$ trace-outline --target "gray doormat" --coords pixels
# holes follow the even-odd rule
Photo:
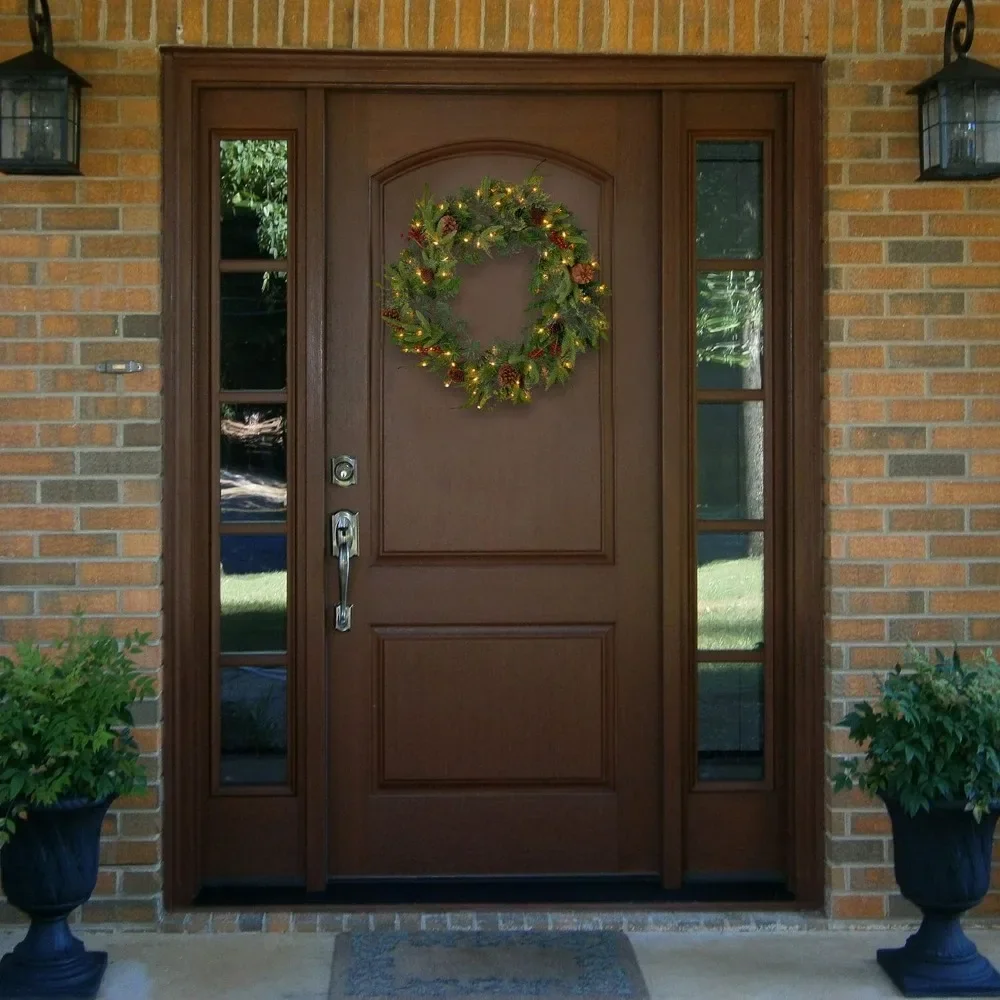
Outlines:
[[[441,998],[445,1000],[543,1000],[547,998],[572,998],[576,1000],[648,1000],[649,995],[629,939],[621,932],[608,931],[452,932],[392,932],[339,934],[335,944],[330,1000],[408,1000],[412,998]]]

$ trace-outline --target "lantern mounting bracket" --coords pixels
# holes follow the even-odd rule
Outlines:
[[[944,63],[947,67],[954,57],[962,58],[966,56],[971,49],[974,40],[975,24],[975,11],[971,0],[952,0],[946,21],[944,45]],[[958,22],[957,17],[960,7],[964,7],[964,20]]]
[[[27,0],[29,27],[33,48],[36,52],[42,52],[49,57],[53,57],[53,40],[51,18],[48,0]]]

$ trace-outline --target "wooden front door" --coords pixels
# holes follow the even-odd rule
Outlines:
[[[293,901],[341,898],[366,878],[626,875],[678,898],[758,898],[786,892],[810,906],[822,900],[821,474],[819,469],[821,68],[814,61],[247,53],[179,50],[165,54],[165,777],[167,903],[183,907],[196,898],[228,905],[266,887]],[[476,185],[484,175],[518,182],[534,172],[586,230],[608,286],[609,342],[578,360],[569,385],[478,413],[462,408],[463,394],[398,350],[380,319],[382,269],[401,252],[417,198]],[[523,325],[532,259],[527,253],[464,269],[455,310],[480,345],[516,338]],[[349,560],[350,630],[334,627],[342,587],[330,520],[340,511],[357,515],[357,555]],[[337,486],[331,467],[339,455],[356,459],[355,481]]]
[[[659,209],[658,101],[654,95],[446,94],[340,93],[327,100],[327,440],[330,453],[357,457],[356,485],[327,485],[328,510],[358,512],[359,553],[350,565],[351,630],[337,632],[328,616],[330,836],[331,877],[657,873],[661,855],[659,231],[649,220]],[[588,234],[610,288],[611,339],[599,353],[582,356],[568,386],[536,393],[530,406],[463,409],[464,396],[396,350],[379,318],[381,271],[403,247],[416,200],[426,188],[442,196],[490,177],[520,182],[535,170]],[[456,309],[480,344],[519,339],[529,298],[530,255],[524,254],[464,270]],[[340,596],[339,566],[331,553],[325,578],[329,604]]]

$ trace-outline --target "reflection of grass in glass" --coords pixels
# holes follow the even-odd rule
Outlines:
[[[267,573],[226,575],[221,576],[221,649],[225,652],[260,652],[285,651],[286,645],[287,573],[282,570]]]
[[[742,559],[713,561],[699,567],[697,581],[698,649],[751,649],[763,641],[763,558],[750,556]]]

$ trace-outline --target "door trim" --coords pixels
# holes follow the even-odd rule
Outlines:
[[[187,624],[197,615],[190,543],[206,512],[187,502],[182,477],[194,444],[186,415],[191,412],[197,363],[189,333],[196,321],[194,256],[199,199],[194,197],[193,139],[197,135],[200,92],[220,87],[306,90],[306,197],[322,206],[324,195],[323,91],[375,88],[445,90],[489,92],[557,89],[563,92],[751,89],[784,95],[788,134],[786,164],[792,193],[787,228],[787,312],[782,335],[788,344],[797,330],[785,397],[792,418],[784,455],[788,489],[795,499],[789,524],[788,571],[796,582],[782,616],[790,679],[788,703],[790,878],[796,908],[817,908],[823,902],[824,682],[822,647],[823,548],[821,363],[822,357],[822,59],[814,58],[699,57],[302,52],[171,47],[163,50],[163,184],[164,550],[164,835],[165,902],[169,910],[188,907],[199,889],[201,848],[196,812],[205,781],[200,751],[208,719],[200,718],[195,686],[200,658]],[[324,328],[324,212],[309,212],[304,234],[306,349],[311,371],[323,372]],[[311,761],[306,780],[310,800],[305,843],[307,890],[325,884],[325,817],[319,817],[326,781],[326,761]],[[325,662],[325,605],[321,591],[303,587],[308,603],[298,647],[310,662]],[[663,755],[674,760],[681,727],[679,692],[664,684],[664,725],[671,724]],[[301,396],[299,419],[323,421],[322,377],[310,380]],[[326,732],[325,693],[309,690],[305,723],[312,732]],[[304,506],[323,506],[324,454],[318,456],[319,473],[306,475]],[[302,573],[320,579],[324,554],[316,545],[299,560]],[[676,821],[683,789],[670,783],[664,791],[663,812]],[[680,870],[677,844],[664,835],[664,876]],[[664,627],[687,611],[665,606]],[[678,306],[665,282],[663,311]],[[663,404],[664,424],[684,401]],[[665,132],[678,129],[665,100]]]

